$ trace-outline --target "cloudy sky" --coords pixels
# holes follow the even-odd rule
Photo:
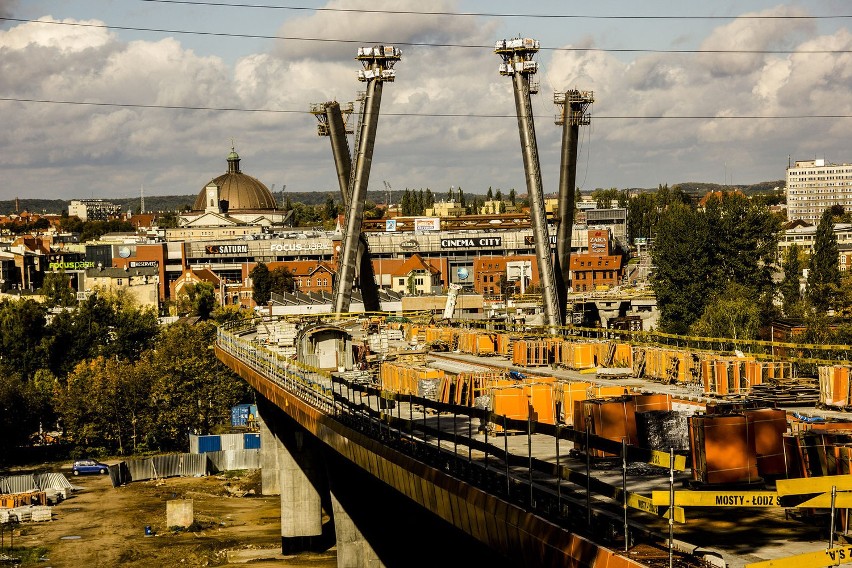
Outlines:
[[[0,200],[29,197],[70,199],[119,197],[197,194],[211,178],[224,173],[232,141],[242,159],[242,170],[280,191],[337,191],[329,139],[318,137],[310,104],[327,100],[352,101],[365,84],[357,82],[357,46],[384,43],[402,48],[396,81],[384,89],[369,189],[430,188],[438,193],[459,185],[468,193],[484,193],[489,187],[526,192],[510,79],[499,76],[494,41],[519,36],[540,39],[540,93],[534,97],[535,124],[545,192],[557,191],[560,130],[554,123],[553,91],[577,88],[595,91],[591,126],[582,127],[577,183],[585,192],[600,187],[645,187],[689,181],[744,183],[782,179],[788,159],[823,157],[832,162],[852,162],[852,8],[840,0],[780,3],[752,0],[700,3],[654,0],[639,3],[610,0],[585,3],[551,0],[523,3],[503,1],[314,0],[0,0]]]

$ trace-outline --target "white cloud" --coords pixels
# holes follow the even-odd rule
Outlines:
[[[194,52],[172,37],[124,42],[120,33],[98,27],[20,23],[0,32],[0,96],[10,98],[185,107],[272,109],[289,112],[259,113],[48,104],[0,101],[0,147],[6,169],[0,180],[0,200],[28,194],[61,197],[134,195],[144,182],[147,194],[185,194],[198,192],[208,180],[225,171],[225,158],[234,139],[246,173],[294,191],[337,190],[329,143],[316,135],[316,119],[307,112],[311,103],[329,100],[352,101],[365,84],[357,82],[356,43],[276,41],[269,51],[240,58],[232,67],[219,57]],[[736,120],[716,117],[751,115],[851,114],[852,61],[849,54],[721,54],[641,53],[631,58],[600,51],[558,51],[539,54],[541,91],[534,99],[538,143],[545,189],[554,192],[558,180],[560,131],[553,123],[552,90],[574,88],[595,91],[591,127],[583,127],[578,182],[587,186],[649,187],[681,181],[721,181],[724,169],[736,171],[740,182],[782,178],[787,155],[824,155],[838,161],[852,161],[846,120]],[[379,189],[386,178],[395,188],[428,187],[443,193],[450,184],[481,193],[488,187],[526,191],[510,80],[497,74],[499,59],[490,47],[499,34],[499,21],[466,17],[317,12],[282,23],[278,35],[402,43],[402,60],[396,64],[397,81],[385,85],[370,184]],[[808,20],[736,19],[713,30],[699,43],[703,49],[798,50],[852,50],[852,36],[846,28],[819,33]],[[417,10],[422,5],[413,1],[347,2],[333,0],[327,6]],[[801,15],[802,10],[781,6],[758,14]],[[477,48],[408,46],[421,42],[486,46]],[[602,39],[590,35],[566,46],[595,47]],[[456,3],[445,0],[427,8],[436,11],[457,11]],[[616,116],[698,116],[694,119],[605,118]],[[0,13],[12,11],[8,2],[0,0]],[[505,117],[466,117],[473,114]]]

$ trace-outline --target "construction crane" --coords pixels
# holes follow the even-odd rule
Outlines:
[[[579,125],[590,125],[590,119],[587,109],[594,101],[593,91],[568,90],[554,93],[554,102],[561,111],[556,115],[555,124],[562,126],[562,140],[557,217],[558,221],[556,241],[557,249],[557,268],[559,303],[563,308],[562,316],[567,320],[568,290],[570,279],[570,259],[573,219],[575,204],[576,171]]]
[[[361,62],[362,68],[358,74],[358,79],[367,83],[362,119],[357,138],[356,157],[353,170],[349,180],[349,206],[339,259],[338,275],[334,288],[334,313],[341,314],[349,311],[353,282],[355,278],[364,208],[373,154],[383,87],[384,83],[394,81],[395,77],[394,64],[401,59],[401,51],[394,46],[384,45],[359,48],[356,59]]]
[[[554,335],[562,322],[546,217],[544,197],[530,94],[538,91],[538,85],[531,79],[538,69],[538,63],[532,59],[540,48],[540,42],[533,38],[519,38],[497,41],[494,51],[503,60],[499,67],[500,75],[512,77],[524,168],[525,169],[527,190],[530,197],[530,213],[543,302],[544,323]]]
[[[383,181],[383,183],[387,192],[387,196],[386,201],[387,211],[389,211],[391,203],[391,190],[392,192],[391,186],[388,181]]]

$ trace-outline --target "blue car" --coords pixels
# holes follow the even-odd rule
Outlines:
[[[72,466],[72,471],[73,475],[90,474],[107,474],[109,471],[109,466],[97,461],[89,459],[82,459],[74,462]]]

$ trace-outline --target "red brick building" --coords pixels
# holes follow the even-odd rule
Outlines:
[[[620,283],[623,275],[623,257],[612,253],[610,234],[608,230],[588,230],[589,253],[580,254],[572,254],[570,259],[571,283],[574,292],[583,292],[607,289]]]
[[[524,276],[525,280],[523,287],[525,289],[531,286],[536,286],[540,283],[536,255],[515,255],[517,256],[479,257],[474,260],[474,290],[484,295],[495,295],[501,293],[500,284],[501,278],[506,278],[506,284],[510,288],[509,293],[521,293],[520,277]]]

